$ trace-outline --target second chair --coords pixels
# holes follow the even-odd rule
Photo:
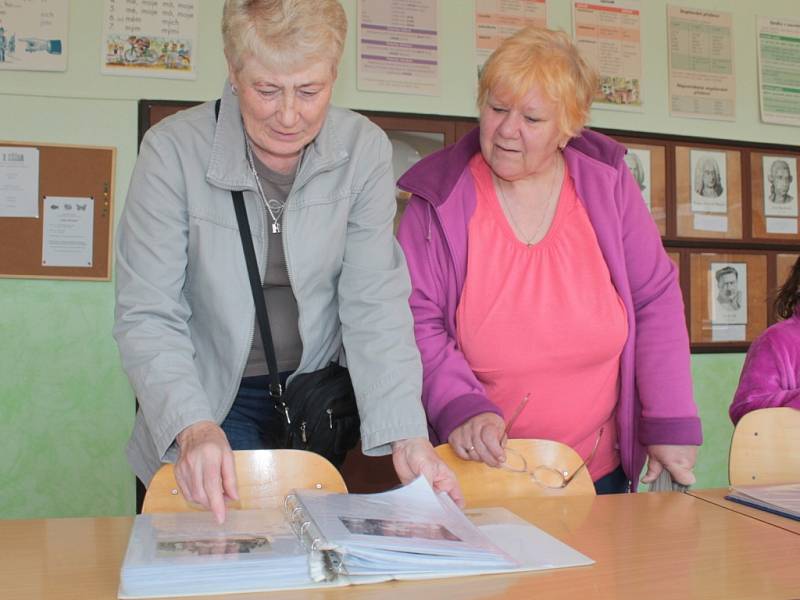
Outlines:
[[[538,496],[596,495],[593,482],[580,456],[569,446],[555,441],[539,439],[512,439],[507,442],[507,466],[499,468],[490,467],[483,463],[463,460],[456,455],[448,444],[437,445],[436,452],[457,475],[467,506],[486,505],[499,498],[514,498]],[[551,486],[554,475],[557,480],[560,474],[562,478],[569,481],[562,487]]]
[[[315,489],[346,493],[347,487],[338,470],[323,457],[313,453],[300,450],[281,449],[277,450],[250,450],[234,451],[236,473],[240,500],[228,503],[229,508],[248,509],[282,507],[285,496],[293,489]],[[173,464],[164,464],[156,473],[147,489],[142,509],[142,513],[169,512],[180,512],[201,509],[187,502],[180,492],[175,477]]]

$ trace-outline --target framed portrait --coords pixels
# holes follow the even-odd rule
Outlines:
[[[709,266],[709,297],[711,320],[712,325],[747,325],[747,264],[743,262],[712,262]]]
[[[795,264],[800,257],[800,253],[776,253],[776,258],[775,281],[772,287],[777,288],[781,287],[787,280]]]
[[[752,234],[754,238],[773,239],[786,239],[796,241],[800,226],[800,212],[798,208],[798,192],[797,179],[798,155],[751,152],[750,157],[752,209]]]
[[[642,197],[656,224],[662,237],[666,235],[666,151],[665,146],[621,139],[620,140],[627,148],[625,161],[641,192]]]
[[[630,137],[614,132],[611,136],[626,147],[625,162],[641,193],[643,201],[647,207],[662,237],[667,236],[667,196],[666,175],[667,171],[666,158],[667,153],[666,145],[659,140],[642,137]]]
[[[767,327],[767,254],[723,253],[692,251],[690,258],[691,281],[690,286],[690,338],[694,349],[726,347],[732,349],[746,349],[748,343]]]
[[[691,202],[692,212],[727,213],[727,189],[726,160],[724,152],[710,151],[704,151],[692,149],[690,153]]]
[[[677,236],[682,237],[697,238],[742,239],[742,215],[741,154],[739,150],[675,146],[675,187],[677,211]]]

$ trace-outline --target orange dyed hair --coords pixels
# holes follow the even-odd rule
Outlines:
[[[597,73],[584,61],[576,47],[564,32],[532,26],[523,29],[504,41],[492,54],[482,69],[478,89],[478,106],[483,109],[491,91],[507,95],[512,102],[517,103],[535,87],[539,88],[547,97],[557,104],[559,115],[559,128],[564,137],[573,138],[587,122],[592,101],[598,79]]]

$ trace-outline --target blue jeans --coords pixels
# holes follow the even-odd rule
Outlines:
[[[284,415],[275,408],[272,401],[268,397],[268,376],[243,378],[230,412],[221,425],[233,450],[273,449],[282,447],[284,431]],[[280,373],[280,381],[284,386],[290,372]]]
[[[617,469],[606,475],[594,482],[595,490],[598,495],[624,493],[629,492],[628,479],[624,472],[622,466],[618,466]]]

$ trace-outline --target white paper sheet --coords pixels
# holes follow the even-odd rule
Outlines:
[[[700,231],[705,231],[726,233],[728,230],[728,220],[727,216],[721,216],[702,214],[695,214],[693,221],[693,229]]]
[[[198,0],[105,0],[101,54],[101,73],[111,75],[126,75],[176,79],[196,79],[197,26]]]
[[[358,41],[357,78],[359,90],[439,96],[441,84],[439,50],[438,3],[434,0],[359,0],[357,35]]]
[[[22,0],[12,1],[6,0],[0,3],[0,70],[63,71],[67,70],[67,39],[69,16],[69,0]]]
[[[798,223],[796,218],[782,218],[768,217],[766,220],[766,229],[767,233],[786,234],[798,234]]]
[[[711,330],[713,342],[738,341],[746,341],[746,325],[712,325]]]
[[[93,236],[94,202],[92,198],[65,197],[47,196],[43,202],[44,223],[43,232],[42,265],[50,267],[91,267],[93,258]]]
[[[38,217],[39,149],[34,147],[0,147],[0,217]]]

